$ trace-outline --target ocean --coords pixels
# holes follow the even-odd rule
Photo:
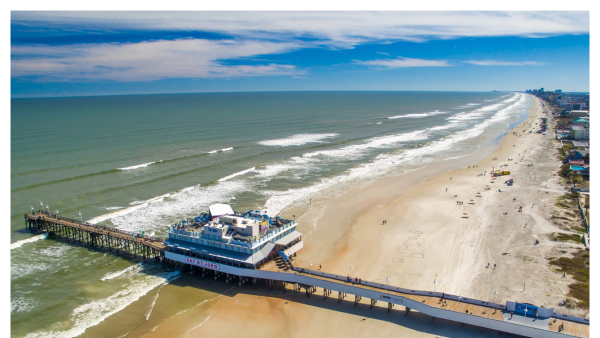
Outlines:
[[[371,182],[385,176],[398,175],[449,159],[465,157],[496,141],[513,126],[525,118],[532,101],[526,94],[503,92],[266,92],[262,93],[217,93],[22,99],[11,99],[11,332],[13,337],[122,337],[149,319],[159,322],[192,304],[181,295],[181,301],[162,306],[162,313],[151,315],[162,286],[179,281],[179,271],[167,271],[156,265],[128,261],[112,254],[69,245],[24,231],[23,214],[43,207],[62,216],[160,236],[168,225],[198,214],[214,203],[230,203],[236,211],[264,210],[271,214],[300,220],[300,231],[311,228],[310,220],[303,223],[302,216],[308,207],[322,206],[351,187]],[[202,284],[207,287],[206,300],[224,290]],[[112,320],[116,324],[98,331],[97,324]]]

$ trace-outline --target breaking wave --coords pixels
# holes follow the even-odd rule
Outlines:
[[[147,162],[149,163],[145,163],[128,167],[120,168],[117,169],[120,170],[125,171],[129,170],[133,170],[147,167],[150,165],[156,163],[154,162]]]
[[[323,139],[332,138],[339,136],[339,134],[331,133],[313,134],[308,133],[304,134],[298,134],[290,136],[286,138],[267,140],[258,142],[258,144],[269,146],[297,146],[306,144],[311,143],[322,142]]]
[[[44,234],[38,235],[25,239],[13,243],[12,242],[10,247],[11,249],[12,250],[18,248],[25,244],[30,243],[32,243],[48,237],[48,234],[46,233]]]
[[[180,271],[164,272],[153,275],[139,275],[140,278],[123,289],[104,299],[88,302],[74,309],[69,317],[70,328],[63,331],[40,331],[28,334],[27,338],[49,337],[52,338],[70,338],[80,336],[89,328],[97,325],[110,316],[122,310],[155,288],[163,284],[168,283],[176,279],[180,276]]]
[[[243,175],[249,172],[251,172],[255,170],[255,166],[251,168],[247,169],[230,175],[222,178],[217,181],[219,182],[223,182],[228,180],[237,176]]]
[[[423,118],[427,117],[432,116],[443,114],[447,114],[446,112],[434,111],[435,112],[421,113],[417,113],[402,115],[400,115],[388,117],[388,119],[410,118]]]

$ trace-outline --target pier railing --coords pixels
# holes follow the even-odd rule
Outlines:
[[[25,215],[26,228],[29,230],[49,233],[56,237],[74,241],[96,247],[119,251],[141,257],[145,260],[152,258],[158,261],[164,256],[164,246],[161,238],[150,236],[144,236],[138,233],[133,233],[109,227],[89,223],[54,215],[48,212],[39,212]]]
[[[79,220],[67,218],[50,213],[46,211],[39,211],[32,214],[32,216],[39,215],[44,215],[50,218],[60,220],[85,226],[112,232],[117,233],[123,234],[128,236],[132,236],[136,238],[143,238],[149,241],[154,242],[164,242],[165,238],[154,236],[141,235],[138,233],[121,230],[113,227],[109,227],[101,225],[94,224],[87,222],[83,222]]]

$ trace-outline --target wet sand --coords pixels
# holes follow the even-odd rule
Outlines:
[[[542,112],[539,103],[535,98],[528,118],[504,137],[498,147],[481,160],[484,149],[470,157],[447,161],[402,176],[385,178],[365,187],[356,187],[330,203],[317,221],[314,229],[304,229],[304,248],[298,254],[296,265],[308,267],[308,261],[332,273],[358,276],[365,280],[384,282],[388,277],[392,285],[424,290],[435,290],[491,301],[497,290],[496,301],[516,300],[552,307],[566,295],[569,278],[563,279],[549,268],[544,259],[557,244],[549,240],[547,234],[558,229],[548,221],[553,198],[563,193],[562,186],[553,182],[553,174],[559,164],[554,157],[555,149],[551,137],[529,132]],[[399,336],[423,337],[438,336],[459,337],[480,336],[482,330],[429,317],[414,312],[405,318],[403,308],[387,313],[386,304],[379,303],[373,310],[369,310],[369,300],[364,299],[356,308],[350,297],[340,304],[334,299],[311,298],[258,285],[232,287],[222,296],[214,297],[162,322],[151,331],[139,329],[127,336],[163,337],[167,335],[173,337],[234,336],[257,337],[269,334],[297,337],[314,336]],[[504,182],[507,178],[500,177],[492,184],[489,171],[505,164],[516,184],[510,188]],[[497,268],[485,268],[488,262]],[[471,160],[472,164],[456,169]],[[534,246],[535,239],[541,242]]]

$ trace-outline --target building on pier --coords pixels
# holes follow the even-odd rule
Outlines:
[[[169,238],[163,243],[166,250],[188,256],[229,265],[254,269],[258,269],[265,263],[271,260],[278,251],[282,251],[289,255],[302,248],[302,234],[296,230],[297,222],[278,217],[272,218],[265,213],[252,210],[243,214],[233,211],[229,205],[223,204],[218,204],[209,207],[209,212],[202,214],[195,218],[183,221],[169,227],[168,234]]]

